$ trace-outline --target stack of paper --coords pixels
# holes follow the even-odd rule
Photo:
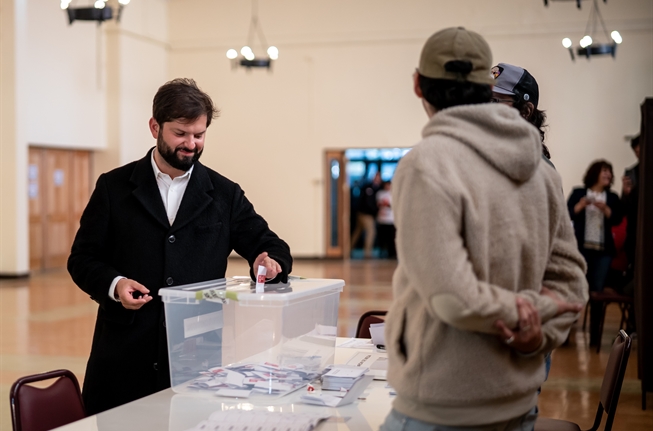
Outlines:
[[[322,390],[335,390],[339,391],[343,389],[348,390],[368,371],[368,368],[346,365],[333,365],[325,369],[322,379]]]
[[[372,375],[364,375],[357,379],[353,386],[347,391],[343,391],[331,394],[319,393],[321,394],[305,394],[300,397],[300,402],[310,404],[333,407],[338,407],[353,403],[358,398],[373,379]]]
[[[371,352],[369,353],[359,353],[355,355],[347,361],[347,364],[352,366],[365,367],[370,368],[368,374],[373,375],[375,380],[386,380],[388,364],[387,353],[379,353]]]
[[[252,391],[272,395],[284,395],[305,386],[318,377],[317,373],[304,371],[301,364],[282,367],[276,364],[267,362],[256,364],[239,364],[222,367],[215,367],[200,373],[202,376],[191,381],[188,388],[217,391],[216,395],[234,397],[248,397]]]
[[[228,411],[218,411],[211,414],[209,420],[201,422],[195,427],[186,431],[249,431],[253,430],[262,431],[277,431],[282,430],[305,431],[311,431],[321,421],[331,417],[322,413],[285,413],[252,410],[254,411],[230,410]]]

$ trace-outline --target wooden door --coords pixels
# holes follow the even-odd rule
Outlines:
[[[326,229],[326,248],[325,253],[327,257],[334,257],[341,258],[345,256],[349,256],[350,251],[349,198],[348,183],[346,180],[346,163],[344,150],[327,150],[325,154],[325,170],[326,220],[327,224]]]
[[[84,151],[39,148],[31,147],[29,157],[30,257],[30,269],[35,270],[65,267],[72,243],[79,224],[79,220],[90,195],[90,152]]]
[[[29,247],[30,269],[37,270],[43,268],[43,252],[45,217],[42,178],[43,174],[42,163],[43,154],[41,149],[30,148],[28,156],[28,191],[29,213]]]

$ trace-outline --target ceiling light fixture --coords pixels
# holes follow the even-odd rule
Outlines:
[[[583,56],[588,59],[593,56],[602,55],[610,55],[615,58],[617,45],[621,44],[623,40],[619,32],[615,30],[608,34],[608,32],[597,4],[597,0],[592,0],[592,5],[584,35],[579,42],[579,46],[574,48],[571,38],[566,37],[562,40],[562,44],[565,49],[568,49],[572,60],[575,60],[575,54],[579,56]],[[606,43],[597,43],[595,36],[599,22],[605,37]],[[576,1],[579,9],[581,0],[566,0],[567,1]],[[545,0],[545,6],[549,1]],[[565,0],[556,0],[560,2]]]
[[[252,10],[247,42],[239,51],[231,47],[226,53],[227,58],[231,60],[232,70],[239,66],[245,67],[248,70],[252,68],[265,68],[270,69],[273,60],[277,60],[279,56],[279,51],[277,47],[273,46],[268,46],[258,18],[258,0],[252,0]],[[263,57],[257,57],[251,47],[253,40],[257,35],[262,49],[266,49],[267,56]]]
[[[115,19],[119,22],[124,6],[130,3],[130,0],[113,0],[111,3],[118,3],[111,5],[110,0],[97,0],[93,2],[93,6],[79,7],[71,7],[72,0],[60,0],[60,5],[61,9],[66,11],[69,19],[69,25],[78,20],[85,21],[94,21],[98,22],[98,25],[105,21],[110,20],[114,18],[114,9],[116,9]]]

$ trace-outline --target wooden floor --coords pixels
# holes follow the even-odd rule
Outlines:
[[[74,285],[65,270],[32,275],[29,279],[0,281],[0,431],[11,430],[8,396],[11,383],[21,376],[59,368],[71,369],[82,381],[90,347],[97,305]],[[611,342],[618,330],[618,308],[609,309],[601,354],[588,349],[586,335],[579,327],[572,330],[570,345],[554,351],[552,371],[540,397],[541,415],[576,421],[584,430],[591,426],[598,403],[599,391]],[[293,274],[311,277],[345,279],[346,285],[340,299],[339,322],[339,336],[353,336],[358,318],[363,312],[373,309],[387,309],[392,301],[391,280],[397,262],[388,260],[312,261],[299,261],[295,262]],[[649,393],[647,411],[641,411],[640,383],[637,377],[637,341],[635,340],[621,395],[613,430],[653,431],[653,397]],[[246,263],[240,259],[231,259],[228,271],[228,276],[248,274]]]

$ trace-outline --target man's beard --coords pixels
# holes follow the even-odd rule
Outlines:
[[[158,151],[165,161],[173,168],[186,172],[192,167],[195,161],[199,159],[202,153],[202,150],[198,151],[197,146],[195,147],[193,156],[187,156],[179,157],[178,153],[182,147],[171,149],[164,141],[161,132],[157,139],[157,147]]]

